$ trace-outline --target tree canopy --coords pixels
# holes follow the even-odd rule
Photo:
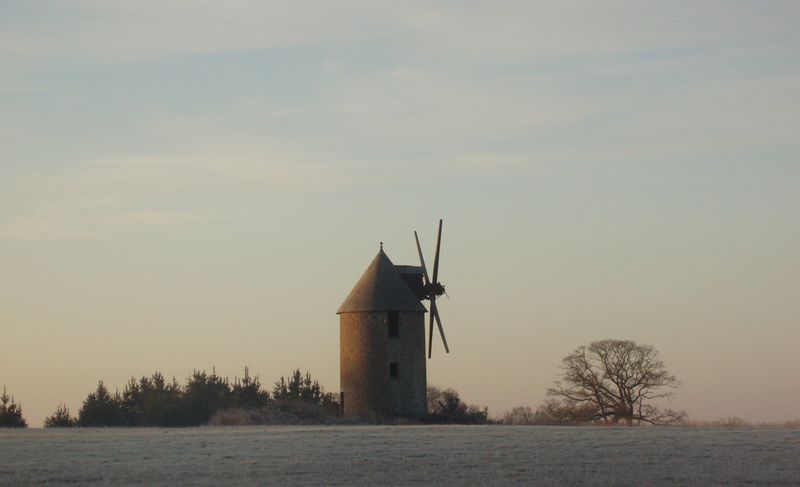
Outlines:
[[[685,413],[656,407],[651,401],[671,397],[673,389],[679,386],[679,381],[665,367],[654,347],[627,340],[602,340],[580,347],[563,359],[563,380],[555,382],[555,387],[548,390],[548,395],[561,399],[561,403],[549,405],[556,415],[568,415],[573,422],[599,421],[614,424],[621,422],[629,425],[642,423],[661,424],[679,421],[685,417]]]

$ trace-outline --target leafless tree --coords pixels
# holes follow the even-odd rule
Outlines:
[[[672,397],[672,390],[679,386],[679,381],[667,371],[656,350],[651,346],[624,340],[604,340],[591,343],[588,347],[582,346],[563,359],[563,380],[555,382],[555,387],[548,390],[548,395],[560,398],[566,405],[582,412],[582,421],[599,421],[612,424],[623,422],[630,425],[643,423],[662,424],[678,422],[685,418],[685,413],[656,407],[650,401]]]
[[[427,391],[428,413],[427,419],[432,422],[443,423],[470,424],[483,424],[487,422],[488,418],[488,408],[482,408],[478,406],[464,403],[460,398],[459,393],[453,389],[441,389],[435,386],[428,386]]]
[[[514,425],[534,425],[535,413],[530,406],[518,406],[513,408],[510,412],[506,412],[502,420],[503,424]]]

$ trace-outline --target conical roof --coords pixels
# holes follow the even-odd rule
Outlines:
[[[426,308],[421,303],[398,273],[394,265],[381,248],[348,296],[338,310],[336,314],[356,312],[391,311],[411,311],[426,312]]]

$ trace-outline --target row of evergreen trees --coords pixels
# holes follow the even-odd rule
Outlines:
[[[174,377],[170,382],[158,371],[149,377],[131,378],[121,393],[111,393],[106,385],[101,380],[95,390],[86,397],[76,417],[72,416],[66,406],[60,405],[52,415],[45,419],[45,427],[59,427],[82,426],[92,427],[111,426],[194,426],[207,424],[212,416],[221,411],[232,409],[255,410],[272,405],[290,409],[300,404],[306,407],[315,407],[334,415],[339,409],[335,395],[324,391],[318,381],[313,379],[309,373],[301,374],[299,368],[287,377],[281,377],[275,384],[271,393],[263,388],[258,377],[251,377],[246,367],[243,376],[231,382],[213,372],[209,374],[204,371],[194,371],[185,385],[178,384]]]
[[[257,377],[251,377],[245,366],[243,378],[235,378],[233,382],[219,376],[214,372],[194,371],[183,386],[173,378],[170,382],[159,372],[137,379],[131,378],[122,391],[111,392],[102,380],[98,382],[97,389],[86,396],[76,418],[63,403],[44,421],[45,427],[66,427],[79,426],[94,427],[117,426],[194,426],[206,424],[218,413],[237,411],[261,412],[267,414],[255,414],[250,418],[279,418],[279,420],[318,421],[338,415],[339,405],[335,394],[325,392],[322,386],[307,372],[303,375],[299,369],[275,382],[271,391],[265,390]],[[488,410],[464,403],[455,390],[430,386],[427,391],[429,415],[424,421],[435,423],[483,424],[488,421]],[[4,390],[0,402],[0,426],[26,426],[20,407]],[[220,424],[227,424],[224,415],[221,419]]]

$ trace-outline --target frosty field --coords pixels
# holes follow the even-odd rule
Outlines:
[[[484,426],[318,426],[312,427],[218,427],[175,429],[37,429],[0,431],[0,484],[170,484],[215,485],[268,484],[291,485],[413,484],[430,483],[467,485],[490,484],[610,484],[623,485],[664,484],[697,485],[722,484],[800,484],[800,429],[642,428],[588,428]]]

